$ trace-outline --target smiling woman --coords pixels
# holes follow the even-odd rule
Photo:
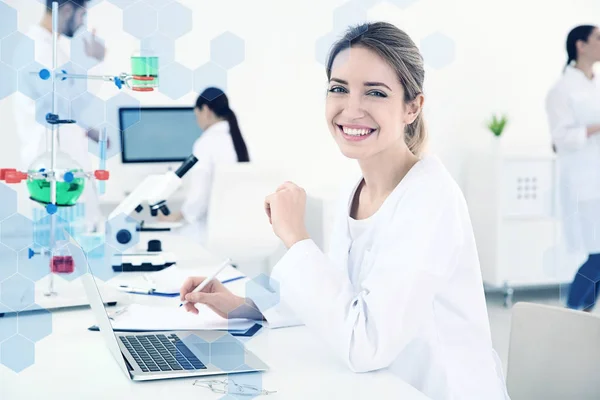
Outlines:
[[[271,276],[272,286],[279,289],[280,305],[270,308],[258,299],[237,297],[221,284],[196,294],[189,291],[203,278],[191,278],[182,289],[181,295],[191,312],[194,303],[204,303],[230,317],[244,317],[265,319],[272,328],[302,323],[312,330],[356,373],[386,368],[432,399],[508,399],[499,359],[493,349],[476,246],[465,199],[457,184],[435,156],[423,153],[426,135],[422,113],[424,72],[422,54],[407,34],[389,23],[370,23],[351,28],[333,47],[327,65],[328,86],[325,115],[331,134],[344,155],[358,161],[363,175],[342,193],[328,255],[324,254],[310,238],[304,224],[306,197],[304,190],[288,181],[266,198],[265,208],[274,231],[289,249],[274,268]]]
[[[326,112],[326,116],[333,134],[344,155],[350,158],[365,158],[371,154],[365,154],[364,146],[369,146],[371,152],[375,154],[394,145],[403,147],[399,142],[404,141],[411,152],[415,155],[419,155],[425,144],[427,135],[422,110],[424,99],[423,90],[424,74],[423,61],[418,49],[407,34],[394,27],[383,25],[370,27],[371,33],[361,36],[361,30],[365,26],[359,26],[348,32],[346,37],[363,37],[359,44],[351,45],[352,41],[339,41],[332,49],[327,65],[327,75],[329,83]],[[360,142],[372,136],[376,138],[377,144],[360,144],[364,147],[348,146],[346,141]],[[358,124],[351,122],[359,119],[364,123]]]

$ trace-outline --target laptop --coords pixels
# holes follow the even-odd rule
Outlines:
[[[240,341],[225,331],[114,332],[97,285],[91,271],[81,277],[84,287],[99,328],[110,351],[119,366],[131,380],[138,381],[191,377],[266,371],[269,367],[254,354],[246,349]]]

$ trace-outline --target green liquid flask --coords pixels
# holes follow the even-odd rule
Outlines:
[[[82,168],[70,157],[63,152],[57,151],[55,168],[56,178],[56,206],[74,206],[80,197],[85,187],[85,178],[74,176],[67,182],[64,178],[65,173],[70,172],[74,175],[83,172]],[[49,204],[51,200],[51,195],[50,182],[43,178],[27,179],[27,186],[31,199],[42,204]],[[28,173],[37,173],[46,171],[50,169],[51,162],[51,152],[46,152],[36,159],[29,168]]]
[[[158,86],[159,58],[155,56],[149,56],[135,55],[131,57],[131,70],[132,77],[131,84],[132,90],[139,91],[151,91]]]

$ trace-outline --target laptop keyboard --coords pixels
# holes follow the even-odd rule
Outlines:
[[[118,336],[121,341],[131,354],[143,372],[175,371],[207,369],[206,367],[187,347],[176,334],[166,335],[160,334],[154,335],[144,335]]]

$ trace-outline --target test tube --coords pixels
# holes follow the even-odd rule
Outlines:
[[[99,170],[106,170],[106,160],[107,142],[107,138],[106,127],[103,127],[100,133],[99,143],[100,149],[100,163]],[[105,193],[105,181],[99,181],[99,194],[102,195]]]

